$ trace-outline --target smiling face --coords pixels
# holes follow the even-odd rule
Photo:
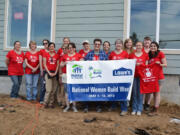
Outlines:
[[[14,50],[19,51],[20,51],[21,47],[21,43],[20,42],[16,42],[14,45]]]
[[[64,38],[63,41],[64,44],[69,44],[70,42],[69,38]]]
[[[90,44],[88,43],[83,43],[84,50],[90,50]]]
[[[94,51],[99,51],[101,46],[101,42],[99,41],[95,41],[94,46]]]
[[[46,41],[43,41],[44,49],[48,49],[48,41],[44,40]]]
[[[142,42],[137,42],[136,45],[136,51],[140,52],[141,50],[142,52],[143,46]]]
[[[106,52],[108,52],[110,49],[110,44],[108,42],[104,42],[103,46],[103,50]]]
[[[144,40],[144,47],[146,48],[150,48],[151,40]]]
[[[49,50],[50,52],[54,52],[55,51],[55,47],[54,44],[50,44],[49,46]]]
[[[36,44],[32,43],[30,45],[30,49],[34,51],[34,49],[35,51],[37,47]]]
[[[157,48],[156,44],[152,43],[150,46],[150,51],[152,52],[156,52],[158,50],[158,46]]]
[[[126,47],[127,49],[131,49],[133,45],[131,40],[128,40],[127,44],[126,42]]]

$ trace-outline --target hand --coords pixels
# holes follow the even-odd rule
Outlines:
[[[136,63],[136,67],[137,66],[141,65],[141,63]]]
[[[54,73],[49,73],[49,76],[52,77],[54,76]]]
[[[161,64],[160,61],[156,61],[155,63],[160,65]]]
[[[32,71],[33,73],[36,72],[37,69],[36,68],[32,68]]]

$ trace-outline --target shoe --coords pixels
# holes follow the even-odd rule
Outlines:
[[[150,111],[150,105],[149,104],[145,104],[144,107],[145,112],[146,111]]]
[[[148,112],[148,116],[154,116],[158,115],[158,108],[157,107],[153,107],[153,109],[149,114]]]
[[[60,106],[62,106],[62,102],[58,102],[58,106],[62,107]]]
[[[88,108],[84,108],[83,112],[84,110],[84,113],[88,113]]]
[[[96,112],[101,113],[102,111],[101,107],[100,109],[99,107],[96,111]]]
[[[42,101],[40,101],[40,104],[44,104],[44,102]]]
[[[132,114],[130,115],[135,115],[137,113],[134,111],[130,113]]]
[[[47,109],[48,108],[48,104],[44,104],[44,107],[43,108]]]
[[[137,113],[137,116],[141,116],[141,112],[139,110]]]
[[[127,111],[122,111],[120,114],[120,116],[124,116],[127,115]]]
[[[55,106],[53,105],[49,105],[50,108],[55,108]]]
[[[71,108],[68,106],[62,111],[65,112],[69,112],[67,111]]]
[[[74,112],[78,112],[77,108],[74,106],[72,107],[73,111]]]

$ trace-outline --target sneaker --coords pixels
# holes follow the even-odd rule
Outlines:
[[[137,113],[134,111],[130,113],[132,114],[130,115],[135,115]]]
[[[141,112],[139,110],[137,113],[137,116],[141,116]]]
[[[127,111],[122,111],[120,114],[120,116],[124,116],[127,115]]]
[[[145,104],[144,107],[145,112],[146,111],[150,111],[150,105],[149,104]]]
[[[78,112],[77,108],[74,106],[72,107],[73,111],[74,112]]]
[[[154,116],[158,115],[158,108],[153,107],[153,109],[149,114],[148,112],[148,116]]]
[[[88,113],[88,108],[84,108],[83,112],[84,110],[84,113]]]
[[[102,111],[101,107],[100,109],[99,107],[96,111],[96,112],[101,113]]]
[[[42,101],[40,101],[40,104],[44,104],[44,102]]]
[[[71,108],[68,106],[62,111],[65,112],[69,112],[67,111]]]

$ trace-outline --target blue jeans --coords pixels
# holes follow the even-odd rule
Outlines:
[[[120,101],[121,112],[122,111],[128,112],[127,111],[127,101]]]
[[[13,84],[12,87],[10,95],[10,97],[14,98],[18,98],[19,94],[18,95],[20,87],[22,80],[22,76],[17,76],[13,75],[9,77],[11,78]]]
[[[134,78],[133,86],[132,91],[132,111],[135,112],[139,111],[142,112],[143,108],[143,94],[140,93],[140,79],[138,78]]]
[[[26,74],[26,92],[27,96],[26,99],[29,100],[36,100],[37,96],[37,91],[38,93],[37,89],[37,85],[39,77],[39,74]]]
[[[45,91],[46,93],[45,84],[45,71],[43,71],[43,76],[40,76],[40,102],[44,101]]]

